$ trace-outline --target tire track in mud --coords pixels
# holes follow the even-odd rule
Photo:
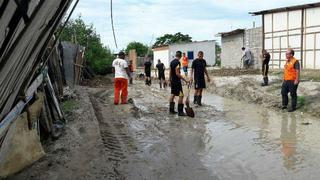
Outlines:
[[[109,102],[109,98],[107,97],[109,93],[105,91],[102,91],[97,93],[90,95],[90,100],[92,104],[97,118],[99,123],[99,127],[100,133],[105,151],[107,155],[107,159],[109,160],[112,165],[114,170],[113,177],[115,179],[126,179],[124,172],[120,172],[120,168],[121,164],[126,162],[128,157],[137,153],[139,149],[135,145],[133,138],[126,132],[126,128],[124,124],[120,121],[122,117],[116,117],[112,114],[118,114],[114,112],[114,106]],[[138,117],[140,116],[138,108],[134,106],[130,109],[133,114],[133,117]]]

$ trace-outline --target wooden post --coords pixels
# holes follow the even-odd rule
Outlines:
[[[62,112],[60,108],[58,100],[55,95],[53,89],[52,84],[50,80],[50,77],[48,75],[47,73],[46,80],[50,94],[53,100],[53,102],[57,112],[58,112],[59,117],[62,121],[64,118]]]
[[[304,20],[305,16],[304,18],[305,11],[303,8],[301,12],[302,13],[301,16],[301,46],[300,44],[301,48],[300,52],[301,60],[301,68],[304,68],[304,62],[305,58],[304,53],[305,48],[304,47],[304,28],[305,28],[304,24],[305,24]]]
[[[314,52],[314,69],[316,69],[316,54],[317,56],[316,45],[317,45],[316,42],[317,38],[317,34],[315,32],[314,37],[314,50],[313,48]]]
[[[262,48],[264,51],[265,47],[265,14],[262,14]]]
[[[137,54],[135,49],[133,49],[129,51],[129,60],[133,60],[132,61],[133,70],[136,71],[137,65]]]

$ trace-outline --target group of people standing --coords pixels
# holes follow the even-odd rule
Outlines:
[[[210,82],[210,78],[206,67],[207,65],[206,60],[203,58],[205,54],[201,51],[198,52],[198,57],[192,61],[190,76],[188,78],[188,59],[185,54],[180,51],[176,51],[175,57],[170,64],[169,79],[168,84],[171,88],[171,93],[169,107],[169,112],[172,114],[177,114],[180,116],[185,116],[184,109],[184,105],[183,101],[184,97],[182,82],[185,82],[190,88],[193,84],[195,90],[193,103],[200,106],[202,105],[202,95],[203,91],[206,87],[206,82],[205,75],[207,78],[207,82]],[[281,90],[282,98],[282,109],[286,109],[290,112],[295,111],[297,107],[297,89],[299,84],[300,72],[300,65],[298,60],[294,56],[295,53],[293,49],[288,49],[286,52],[286,63],[284,67],[284,76]],[[131,67],[127,63],[124,52],[120,52],[117,59],[114,60],[112,64],[115,75],[114,82],[114,104],[118,106],[121,96],[121,104],[127,104],[128,88],[128,79],[132,79]],[[269,83],[268,75],[270,58],[270,54],[265,50],[263,50],[262,57],[263,57],[262,68],[263,81],[262,86],[267,86]],[[160,84],[160,88],[164,87],[167,83],[165,76],[165,66],[159,59],[156,67],[158,71],[158,76]],[[150,61],[146,61],[145,63],[146,85],[151,85],[151,67],[152,63]],[[288,93],[292,96],[291,104],[291,108],[288,109]],[[178,112],[175,109],[175,97],[178,96],[178,104],[177,108]],[[181,68],[184,72],[184,77],[181,73]]]
[[[297,91],[300,79],[300,64],[298,60],[294,57],[295,53],[294,49],[289,48],[286,52],[286,63],[284,67],[284,73],[282,85],[281,89],[282,101],[282,107],[281,107],[283,110],[288,109],[288,112],[292,112],[296,110],[297,106]],[[263,50],[262,53],[262,68],[263,82],[260,86],[268,86],[269,82],[268,74],[269,70],[269,64],[271,57],[269,53],[265,50]],[[289,97],[288,99],[288,93],[290,93],[291,99],[291,106],[292,107],[288,108]]]
[[[191,68],[191,74],[188,79],[187,73],[188,75],[187,67],[182,65],[188,65],[185,63],[183,63],[185,59],[185,54],[182,58],[182,51],[177,51],[175,55],[175,59],[171,61],[170,65],[169,80],[171,87],[171,92],[169,108],[169,112],[172,114],[176,114],[175,107],[175,97],[177,96],[179,97],[178,101],[178,105],[177,107],[179,116],[185,116],[184,109],[184,102],[183,104],[184,95],[182,86],[182,82],[186,82],[189,86],[194,83],[195,92],[194,97],[194,103],[202,107],[202,94],[203,90],[206,86],[205,75],[207,76],[207,79],[210,83],[210,78],[206,68],[207,64],[205,59],[203,59],[204,53],[201,51],[198,52],[198,59],[193,60]],[[181,73],[181,68],[185,73],[185,77]],[[182,59],[182,63],[180,61],[181,57]]]

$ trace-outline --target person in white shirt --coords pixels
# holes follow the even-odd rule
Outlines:
[[[120,93],[121,91],[121,104],[127,104],[128,90],[128,80],[130,76],[130,74],[127,61],[125,59],[125,53],[121,51],[118,55],[118,58],[113,61],[112,66],[113,73],[115,74],[114,83],[114,104],[118,106],[119,102]]]

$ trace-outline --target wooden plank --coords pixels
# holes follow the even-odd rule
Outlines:
[[[55,0],[53,1],[40,1],[39,4],[41,4],[32,16],[31,20],[28,25],[28,27],[19,34],[19,37],[8,53],[4,58],[11,60],[6,62],[3,66],[0,66],[0,119],[2,119],[11,109],[16,100],[17,95],[21,92],[27,87],[31,80],[33,76],[31,73],[37,66],[40,62],[37,58],[39,54],[43,48],[46,44],[48,38],[50,38],[53,32],[55,23],[57,23],[63,17],[57,16],[67,9],[63,10],[61,6],[71,1],[63,1]]]
[[[47,73],[46,78],[47,79],[45,79],[47,83],[49,91],[50,91],[50,94],[53,100],[53,102],[55,106],[56,110],[58,113],[59,117],[61,120],[64,119],[62,112],[60,108],[60,106],[58,100],[55,95],[54,93],[54,89],[53,89],[51,81],[49,76],[48,75]]]
[[[10,126],[13,121],[17,119],[17,118],[25,107],[33,97],[35,92],[40,85],[42,84],[43,80],[43,74],[40,74],[29,87],[25,94],[26,98],[26,102],[22,101],[22,100],[17,103],[17,104],[10,112],[0,123],[0,138],[3,137],[3,136]]]

